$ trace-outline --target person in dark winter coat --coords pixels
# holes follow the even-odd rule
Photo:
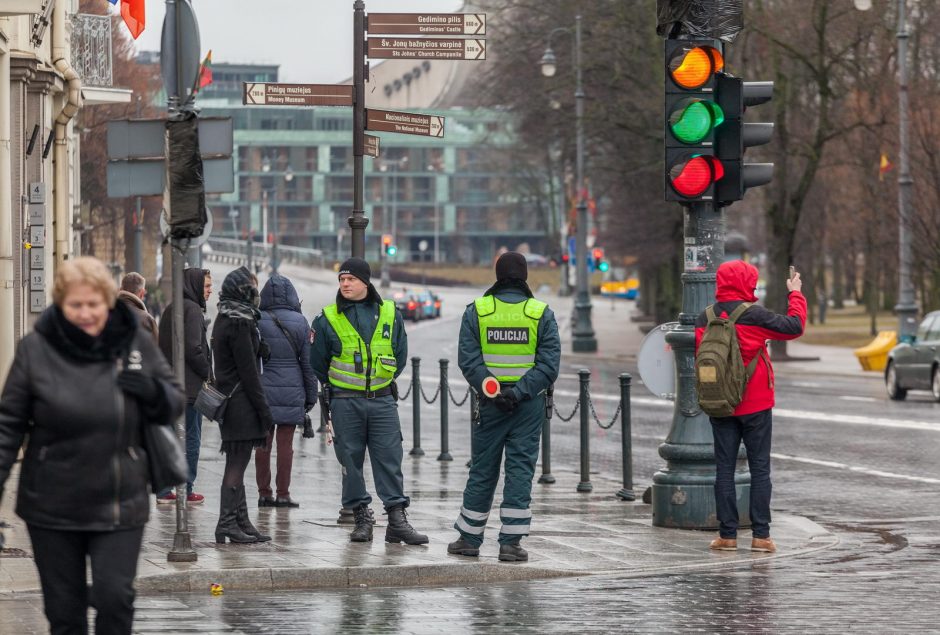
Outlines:
[[[127,306],[116,301],[117,290],[106,266],[95,258],[81,257],[61,263],[55,277],[52,306],[43,312],[31,333],[20,340],[0,401],[0,495],[25,437],[29,437],[20,473],[16,512],[27,523],[43,593],[45,612],[52,633],[86,633],[88,605],[96,607],[96,633],[131,634],[135,594],[133,586],[144,527],[149,518],[148,457],[142,443],[144,425],[169,425],[181,414],[185,398],[161,352]],[[86,581],[86,557],[91,561],[91,595]]]
[[[261,378],[267,400],[275,426],[269,433],[265,447],[255,449],[256,480],[259,493],[259,506],[300,507],[289,495],[293,453],[293,438],[297,426],[303,424],[307,412],[316,404],[318,384],[310,363],[310,329],[301,311],[300,301],[294,287],[289,279],[279,274],[273,274],[265,284],[261,292],[261,314],[260,329],[262,338],[269,345],[270,355]],[[275,439],[277,448],[276,498],[272,497],[270,456]]]
[[[757,357],[756,365],[745,388],[742,399],[730,417],[711,417],[716,463],[715,497],[720,536],[711,542],[710,549],[733,550],[737,548],[738,513],[735,480],[735,471],[741,442],[745,445],[751,478],[750,497],[750,513],[753,551],[773,552],[777,549],[770,535],[770,504],[771,494],[770,461],[774,396],[774,382],[773,369],[766,354],[766,340],[792,340],[803,335],[807,312],[807,302],[801,291],[801,281],[798,273],[786,282],[789,293],[787,315],[781,315],[755,304],[746,309],[734,324],[743,363],[746,367]],[[758,281],[758,270],[751,264],[738,260],[721,263],[716,273],[715,316],[729,317],[742,303],[753,303],[757,301],[755,293]],[[697,352],[708,323],[704,310],[697,318],[695,326]]]
[[[118,299],[126,304],[137,317],[143,328],[153,336],[155,344],[159,342],[159,333],[156,321],[147,309],[144,300],[147,294],[146,285],[146,279],[140,274],[136,272],[128,272],[122,279]]]
[[[222,481],[220,517],[216,530],[216,541],[224,544],[226,537],[233,542],[253,542],[270,540],[270,536],[261,534],[251,523],[248,517],[244,483],[244,475],[251,458],[253,448],[264,446],[273,422],[261,381],[262,369],[270,354],[258,329],[260,300],[256,277],[246,267],[241,267],[226,275],[219,297],[218,314],[212,333],[212,348],[215,365],[216,386],[222,392],[231,395],[220,427],[222,442],[221,450],[225,455],[225,467]]]
[[[202,384],[210,378],[211,368],[210,351],[206,336],[207,328],[205,315],[206,305],[212,290],[212,281],[210,271],[198,268],[188,268],[183,271],[185,388],[187,398],[186,413],[186,452],[189,474],[187,485],[187,502],[191,504],[202,504],[204,496],[193,491],[196,480],[201,443],[202,417],[193,406]],[[173,306],[171,302],[164,310],[160,323],[160,348],[172,367],[173,360]],[[171,489],[157,494],[157,504],[170,504],[175,502],[177,496]]]

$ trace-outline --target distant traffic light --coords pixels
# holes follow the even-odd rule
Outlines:
[[[747,188],[768,184],[773,178],[774,163],[744,163],[744,153],[748,147],[767,144],[772,138],[774,123],[743,123],[743,115],[747,108],[768,102],[772,99],[774,83],[770,81],[748,82],[723,74],[717,82],[717,99],[725,113],[726,121],[716,133],[716,152],[726,171],[726,176],[716,187],[716,203],[727,204],[742,199]]]
[[[603,248],[599,247],[595,247],[592,251],[592,257],[594,268],[601,272],[607,272],[609,269],[609,263],[605,259],[605,253]]]
[[[382,237],[383,252],[388,256],[394,256],[397,252],[397,247],[392,244],[393,238],[392,234],[383,234]]]
[[[719,74],[725,68],[719,40],[701,39],[697,40],[665,40],[665,47],[665,196],[666,200],[685,202],[713,200],[715,184],[725,176],[722,163],[715,155],[714,139],[725,120],[725,113],[714,97]]]

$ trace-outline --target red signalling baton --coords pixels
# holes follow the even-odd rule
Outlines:
[[[482,390],[484,395],[489,398],[495,398],[500,392],[500,383],[495,377],[489,376],[482,381]]]

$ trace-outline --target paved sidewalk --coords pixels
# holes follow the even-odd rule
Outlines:
[[[310,440],[297,439],[292,496],[303,504],[300,509],[257,509],[252,466],[248,472],[249,510],[260,529],[273,535],[273,542],[253,545],[217,545],[214,541],[223,461],[217,452],[219,431],[212,425],[206,425],[199,481],[207,502],[191,508],[190,523],[197,563],[167,563],[166,555],[172,545],[175,528],[175,507],[155,508],[145,534],[137,585],[141,593],[206,590],[215,582],[227,588],[259,590],[359,586],[422,586],[598,574],[647,575],[669,571],[745,565],[759,559],[790,557],[836,545],[836,537],[814,523],[796,516],[775,515],[774,536],[781,550],[775,555],[750,553],[747,531],[741,534],[742,549],[736,552],[710,552],[706,545],[714,533],[654,528],[648,504],[622,502],[613,495],[621,485],[610,478],[594,477],[592,494],[576,493],[579,476],[574,472],[557,472],[555,485],[534,485],[533,534],[523,542],[530,553],[529,563],[509,564],[497,562],[498,513],[491,516],[480,559],[447,555],[446,544],[457,536],[452,526],[460,507],[468,457],[457,450],[452,463],[438,462],[431,451],[423,458],[405,457],[406,492],[413,498],[409,516],[416,528],[431,535],[429,546],[394,545],[383,542],[385,524],[380,502],[372,502],[378,522],[374,543],[354,544],[347,541],[350,527],[337,525],[340,471],[332,450],[321,437]],[[9,550],[0,561],[0,595],[36,592],[39,586],[25,529],[6,503],[0,515],[14,525],[7,532]],[[13,474],[5,501],[12,501],[18,475]]]

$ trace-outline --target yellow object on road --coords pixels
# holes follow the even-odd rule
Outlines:
[[[888,353],[897,345],[897,335],[895,331],[881,331],[872,342],[863,347],[857,349],[853,352],[858,359],[863,369],[867,371],[883,371],[886,366]]]

